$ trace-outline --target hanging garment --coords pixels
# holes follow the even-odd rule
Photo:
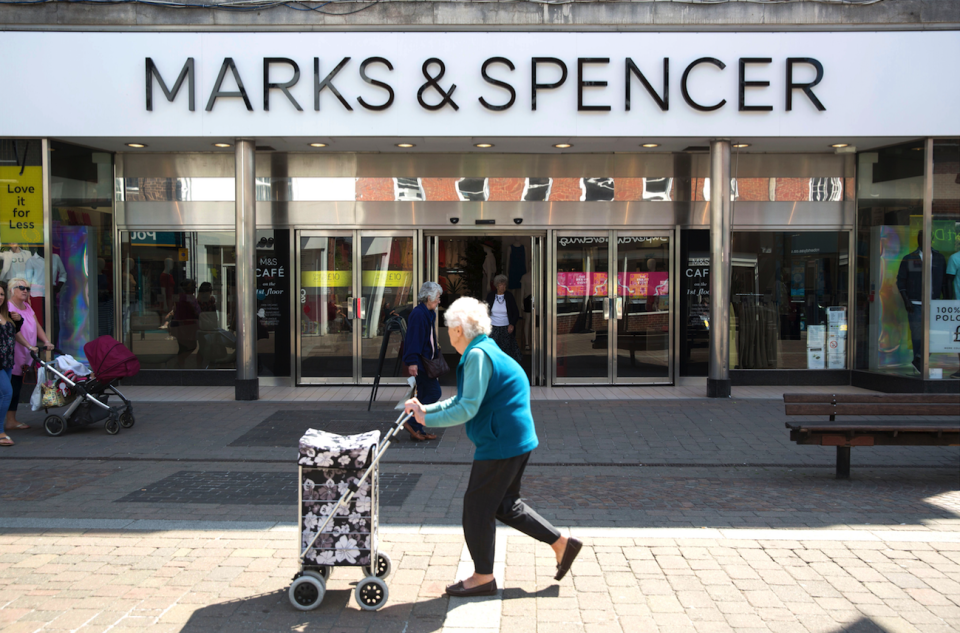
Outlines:
[[[526,251],[523,245],[511,245],[509,256],[508,285],[508,289],[520,289],[523,275],[527,272],[526,267]]]

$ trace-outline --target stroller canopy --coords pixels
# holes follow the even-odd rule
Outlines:
[[[134,376],[139,372],[140,366],[138,358],[120,342],[108,335],[104,335],[84,345],[84,352],[90,364],[91,369],[98,379],[103,382],[109,382],[115,379]]]

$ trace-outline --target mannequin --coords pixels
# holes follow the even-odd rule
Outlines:
[[[485,254],[485,258],[482,266],[483,274],[482,278],[483,282],[482,296],[483,296],[492,289],[492,280],[496,273],[496,260],[491,247],[485,244],[484,243],[483,248]]]
[[[26,273],[25,267],[26,263],[31,256],[30,251],[22,250],[19,243],[12,243],[8,245],[10,250],[0,253],[0,260],[2,260],[2,272],[0,272],[0,278],[4,281],[14,278],[24,278]]]
[[[106,262],[104,258],[97,258],[97,265],[98,270],[97,279],[98,311],[98,329],[99,335],[113,335],[114,316],[113,309],[113,298],[108,275],[106,271]]]
[[[24,278],[31,284],[31,298],[30,303],[36,314],[38,321],[42,327],[46,327],[45,320],[45,277],[46,273],[43,247],[37,247],[32,256],[25,264]],[[56,296],[67,280],[66,271],[58,254],[54,253],[51,260],[54,296]],[[51,336],[55,336],[55,332],[51,332]]]
[[[922,280],[922,257],[923,231],[918,231],[917,236],[918,249],[904,256],[899,267],[897,277],[897,286],[906,310],[910,329],[913,348],[912,364],[920,372],[922,367],[922,344],[925,321],[923,311]],[[945,279],[946,259],[940,252],[931,248],[932,263],[931,268],[931,299],[935,300],[940,297]]]
[[[960,248],[947,259],[946,272],[946,296],[955,301],[960,301]],[[960,379],[960,369],[949,376],[953,379]]]

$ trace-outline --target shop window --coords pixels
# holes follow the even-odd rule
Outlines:
[[[917,241],[923,226],[924,141],[910,143],[858,154],[858,197],[856,281],[856,369],[920,378],[923,328],[922,277]],[[946,264],[936,263],[942,279]],[[934,248],[942,252],[944,244],[935,240]],[[939,299],[943,289],[933,289]]]
[[[143,369],[236,369],[236,257],[235,232],[130,231],[121,233],[120,274],[121,330],[125,344],[138,356]]]
[[[732,235],[731,314],[730,369],[847,369],[848,232],[754,232],[734,231]]]
[[[44,284],[34,279],[31,284],[33,300],[41,305],[52,296],[50,333],[58,348],[79,359],[84,359],[83,346],[89,341],[101,335],[116,336],[113,276],[114,247],[113,216],[114,183],[112,154],[60,142],[51,142],[50,168],[52,213],[51,278],[48,285],[49,295],[44,292]]]
[[[929,366],[931,379],[960,379],[960,138],[934,140],[933,166],[932,246],[943,258],[945,264],[940,296],[931,300]],[[935,285],[941,273],[936,268],[940,259],[934,254],[931,280]]]
[[[0,261],[2,265],[0,280],[6,283],[14,279],[23,279],[32,291],[27,302],[33,307],[40,325],[44,326],[45,255],[43,249],[43,186],[41,152],[41,142],[37,140],[11,140],[1,139],[0,144],[0,228]],[[8,297],[14,300],[14,294],[8,293]]]

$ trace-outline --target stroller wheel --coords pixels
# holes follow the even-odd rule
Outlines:
[[[135,423],[135,419],[132,413],[128,411],[125,411],[119,415],[119,423],[122,428],[127,429],[133,427]]]
[[[308,611],[316,608],[321,602],[325,593],[325,584],[323,580],[312,575],[302,575],[294,580],[288,591],[288,596],[291,603],[296,609],[303,611]]]
[[[358,604],[363,610],[377,610],[387,603],[389,596],[388,588],[385,582],[379,578],[368,576],[356,585],[355,593],[355,597]]]
[[[65,431],[67,427],[66,421],[59,415],[54,414],[49,416],[45,419],[43,424],[45,432],[50,436],[56,437],[62,435]]]
[[[111,416],[105,423],[104,427],[107,433],[111,435],[115,435],[119,433],[120,429],[120,424],[117,419]]]
[[[370,566],[365,565],[361,568],[367,576],[374,576],[383,579],[389,576],[392,570],[391,558],[384,552],[378,552],[377,559],[377,567],[374,573]]]

